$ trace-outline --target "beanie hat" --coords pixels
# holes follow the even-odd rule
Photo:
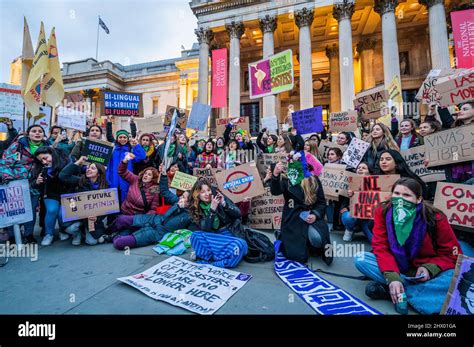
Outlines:
[[[118,130],[116,133],[116,138],[118,138],[118,136],[123,135],[127,136],[128,138],[130,135],[128,131],[124,129],[120,129],[122,130]]]

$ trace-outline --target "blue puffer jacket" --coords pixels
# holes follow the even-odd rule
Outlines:
[[[124,201],[127,195],[129,186],[127,181],[121,178],[118,173],[118,167],[120,163],[125,157],[127,152],[132,152],[135,156],[134,160],[129,161],[127,167],[129,171],[133,171],[133,164],[140,162],[146,159],[146,153],[142,146],[138,144],[133,149],[129,144],[121,145],[115,141],[115,146],[112,155],[112,157],[106,171],[107,179],[111,188],[118,188],[120,196],[120,202]]]

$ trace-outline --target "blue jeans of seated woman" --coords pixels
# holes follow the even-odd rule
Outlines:
[[[45,199],[44,201],[46,209],[45,222],[45,235],[53,235],[55,229],[56,221],[58,221],[60,227],[62,227],[62,224],[60,208],[60,201],[52,199]]]
[[[342,223],[343,223],[346,229],[352,232],[353,232],[356,225],[360,225],[362,231],[366,236],[371,243],[372,241],[372,237],[373,235],[371,230],[371,226],[373,226],[373,224],[372,220],[368,220],[355,218],[350,216],[350,212],[346,210],[341,216]]]

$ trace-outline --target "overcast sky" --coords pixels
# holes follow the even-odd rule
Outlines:
[[[98,60],[108,60],[125,65],[147,62],[164,59],[179,57],[182,44],[187,49],[191,48],[193,42],[197,41],[194,30],[197,26],[197,20],[189,6],[189,0],[26,0],[0,0],[0,82],[9,82],[9,64],[17,57],[21,55],[23,30],[23,16],[26,16],[30,29],[34,49],[35,51],[41,20],[45,24],[46,40],[53,26],[55,27],[60,61],[65,62],[79,60],[90,57],[96,58],[96,47],[98,17],[99,14],[111,32],[108,36],[100,27]]]

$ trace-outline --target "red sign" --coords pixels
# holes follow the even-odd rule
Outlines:
[[[211,100],[211,104],[212,108],[227,107],[227,93],[228,87],[227,78],[228,80],[227,71],[227,48],[221,48],[223,49],[212,50],[212,77]]]
[[[451,12],[452,26],[455,45],[455,49],[457,61],[457,68],[470,68],[474,67],[474,9],[470,9],[468,10]]]

